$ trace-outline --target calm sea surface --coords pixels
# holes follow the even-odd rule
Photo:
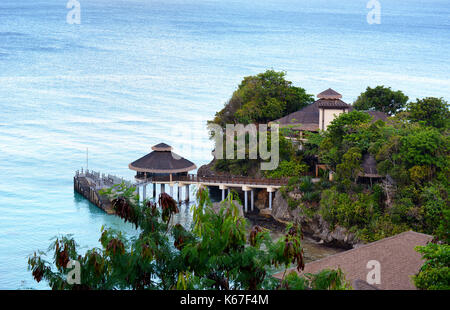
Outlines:
[[[204,124],[224,104],[243,77],[271,69],[288,71],[287,78],[314,95],[330,86],[344,95],[344,101],[351,102],[367,87],[382,84],[403,90],[410,98],[434,96],[450,99],[450,3],[446,0],[381,0],[381,25],[368,25],[366,0],[262,1],[193,1],[81,0],[81,25],[71,25],[66,22],[66,0],[0,0],[0,289],[47,288],[45,283],[36,284],[27,270],[27,256],[37,249],[46,249],[52,236],[71,233],[84,248],[97,246],[101,225],[107,225],[133,233],[133,229],[116,217],[107,215],[74,193],[72,179],[75,170],[86,166],[86,149],[89,149],[89,168],[130,178],[134,175],[127,167],[128,163],[149,152],[152,145],[161,142],[171,143],[176,152],[192,160],[199,166],[211,160],[210,146]],[[185,207],[180,216],[182,222],[189,222],[189,212]]]

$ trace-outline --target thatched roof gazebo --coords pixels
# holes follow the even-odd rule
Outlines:
[[[146,179],[155,176],[187,175],[188,172],[197,168],[194,163],[172,152],[172,147],[164,143],[160,143],[152,147],[152,152],[144,156],[129,164],[129,169],[137,171],[136,179]]]

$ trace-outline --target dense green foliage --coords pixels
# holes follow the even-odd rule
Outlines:
[[[133,195],[134,188],[127,188],[122,185],[104,192],[113,198],[113,205],[117,215],[134,224],[140,233],[138,237],[128,238],[119,231],[102,228],[102,233],[100,238],[101,248],[89,249],[84,255],[80,255],[78,246],[70,236],[62,236],[50,245],[49,254],[53,254],[53,261],[47,261],[45,252],[34,253],[29,259],[29,268],[38,282],[44,279],[52,289],[275,289],[279,288],[304,289],[339,289],[348,288],[341,271],[326,270],[315,275],[308,275],[305,279],[293,274],[279,282],[268,273],[269,268],[296,266],[298,271],[304,268],[303,253],[301,242],[302,236],[300,228],[292,225],[288,226],[284,237],[275,242],[271,238],[268,231],[255,225],[248,234],[246,230],[247,223],[245,218],[241,217],[231,195],[222,204],[220,210],[214,210],[207,191],[203,188],[197,192],[197,204],[193,209],[193,227],[187,229],[179,224],[172,225],[170,220],[173,214],[179,212],[177,203],[167,194],[160,194],[158,205],[150,201],[139,202],[137,197]],[[67,283],[68,264],[72,259],[80,262],[81,284],[71,284]]]
[[[425,125],[430,126],[437,128],[449,128],[450,124],[450,117],[449,104],[441,98],[428,97],[421,100],[419,99],[414,102],[410,102],[407,106],[407,110],[409,119],[413,121],[418,122]]]
[[[389,115],[393,115],[395,114],[404,108],[409,98],[400,91],[393,91],[390,87],[378,86],[374,87],[376,88],[367,87],[366,91],[361,94],[353,104],[354,108],[357,110],[374,110],[383,112]]]
[[[266,72],[253,76],[245,77],[223,109],[217,112],[213,122],[223,127],[227,124],[236,124],[265,123],[282,117],[296,111],[313,102],[313,97],[305,92],[303,88],[293,86],[292,82],[285,80],[286,72],[277,72],[273,70],[267,70]]]
[[[412,122],[403,115],[390,119],[388,123],[380,121],[372,123],[368,115],[357,110],[341,115],[333,121],[326,132],[319,134],[310,142],[314,144],[306,149],[318,149],[320,160],[328,165],[331,170],[335,172],[335,180],[331,188],[322,192],[319,211],[331,225],[340,225],[357,231],[361,238],[369,241],[376,240],[409,229],[432,234],[447,242],[449,238],[449,189],[450,139],[447,131],[425,125],[421,123]],[[364,160],[369,155],[375,159],[378,174],[387,177],[381,184],[365,185],[360,182],[360,177],[363,172]]]
[[[417,275],[413,277],[414,284],[418,289],[433,290],[450,290],[450,246],[447,244],[436,244],[430,243],[429,245],[416,247],[416,250],[423,255],[425,262]]]

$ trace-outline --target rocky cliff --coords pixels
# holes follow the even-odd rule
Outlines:
[[[331,230],[329,224],[318,214],[316,214],[312,217],[305,215],[300,208],[295,208],[293,211],[289,206],[287,201],[283,196],[280,191],[277,191],[273,201],[273,206],[271,214],[274,219],[283,223],[292,222],[301,225],[303,232],[315,239],[320,240],[325,244],[335,246],[346,248],[352,248],[362,244],[356,237],[354,233],[350,232],[345,227],[338,226]]]

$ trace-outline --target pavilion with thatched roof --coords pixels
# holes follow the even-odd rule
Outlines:
[[[172,152],[172,147],[164,143],[160,143],[152,147],[152,152],[144,156],[129,164],[129,168],[132,170],[137,171],[136,179],[148,179],[157,176],[162,176],[185,175],[190,171],[197,168],[194,163]]]

